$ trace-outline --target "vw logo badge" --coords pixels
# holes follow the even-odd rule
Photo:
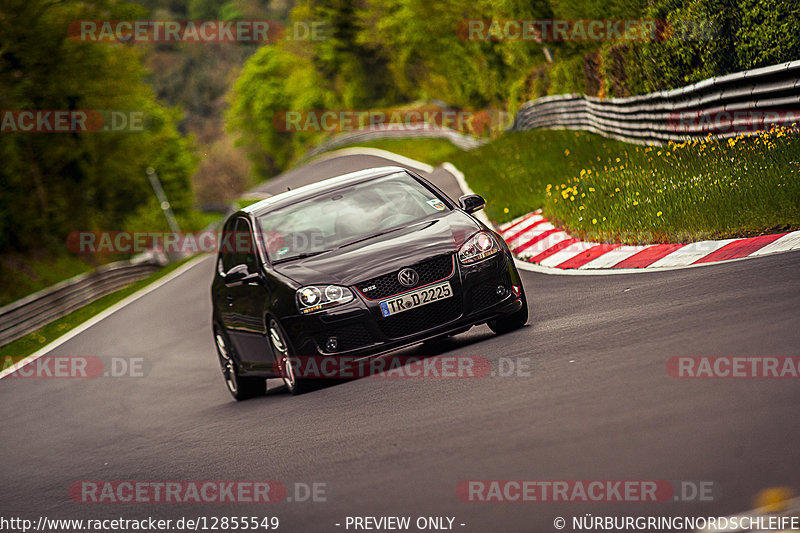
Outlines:
[[[398,280],[400,284],[406,287],[412,287],[418,284],[419,280],[419,275],[415,270],[408,268],[403,268],[398,274]]]

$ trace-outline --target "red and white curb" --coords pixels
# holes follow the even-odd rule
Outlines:
[[[800,231],[747,238],[701,241],[685,244],[681,243],[641,245],[637,246],[588,242],[582,241],[555,227],[537,210],[499,226],[498,230],[516,257],[525,263],[562,270],[599,270],[658,269],[693,266],[736,259],[759,256],[793,250],[800,250]]]

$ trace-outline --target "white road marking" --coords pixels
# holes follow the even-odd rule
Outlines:
[[[566,232],[558,231],[538,241],[528,248],[520,252],[520,257],[533,257],[546,251],[550,248],[563,241],[571,238]]]
[[[800,249],[800,231],[796,231],[787,234],[758,250],[750,254],[750,256],[757,256],[788,251],[793,250]]]
[[[208,257],[204,254],[190,261],[169,274],[148,285],[67,332],[31,355],[0,372],[1,379],[50,352],[123,308],[185,273]]]
[[[440,166],[453,176],[458,184],[463,194],[464,195],[475,194],[473,190],[469,186],[466,181],[463,173],[450,162],[445,162]],[[486,225],[491,228],[493,225],[486,215],[484,211],[479,211],[473,215]]]
[[[727,239],[718,241],[701,241],[688,244],[674,251],[651,264],[647,268],[655,268],[676,266],[689,265],[728,244],[739,239]]]
[[[578,268],[583,269],[591,269],[610,268],[624,260],[636,254],[649,247],[648,245],[629,246],[621,246],[605,253]]]
[[[507,229],[521,221],[531,214],[526,214],[515,218],[510,221],[505,223],[498,226],[501,233],[505,232]],[[539,215],[541,220],[541,209],[533,212],[537,215]],[[516,229],[518,228],[513,228]]]
[[[551,267],[554,267],[592,248],[596,247],[599,243],[584,242],[580,241],[570,245],[541,261],[539,265]]]
[[[543,222],[535,226],[511,241],[508,241],[509,248],[513,250],[519,246],[528,242],[545,232],[546,232],[557,228],[548,222]]]
[[[513,235],[545,219],[540,215],[534,215],[517,226],[513,227],[509,230],[505,230],[501,231],[501,235],[505,238],[509,236]]]
[[[419,170],[426,173],[432,173],[434,169],[431,165],[387,151],[374,148],[356,147],[346,148],[326,153],[312,159],[306,164],[318,162],[339,157],[358,155],[363,155],[379,157]]]

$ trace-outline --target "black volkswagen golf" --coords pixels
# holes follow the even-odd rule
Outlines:
[[[529,313],[523,287],[511,255],[503,239],[470,214],[484,208],[485,202],[479,195],[463,195],[457,204],[420,175],[399,167],[382,167],[347,174],[273,196],[233,214],[223,226],[212,289],[213,331],[220,364],[228,388],[237,401],[265,393],[267,378],[281,377],[293,395],[310,390],[315,382],[293,372],[295,359],[310,356],[366,358],[439,337],[460,333],[485,322],[498,334],[524,326]]]

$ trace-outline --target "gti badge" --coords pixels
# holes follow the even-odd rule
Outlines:
[[[419,277],[418,273],[414,270],[409,268],[405,268],[400,270],[398,274],[398,280],[400,284],[406,287],[412,287],[416,285],[419,281]]]

